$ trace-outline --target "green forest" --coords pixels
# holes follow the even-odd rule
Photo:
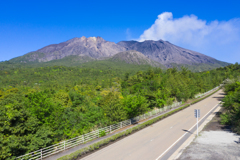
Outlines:
[[[232,79],[238,76],[240,72],[240,65],[236,64],[203,72],[192,72],[183,67],[179,70],[175,68],[171,68],[164,70],[147,66],[134,66],[120,65],[113,67],[106,66],[102,64],[94,65],[97,67],[85,66],[54,66],[34,67],[16,66],[4,63],[0,65],[0,159],[13,159],[16,157],[62,141],[114,123],[128,119],[147,112],[155,108],[159,108],[177,101],[186,101],[193,98],[196,94],[205,92],[219,85],[227,78]],[[240,82],[236,82],[233,87],[229,87],[226,90],[229,95],[225,100],[226,107],[231,103],[231,107],[225,116],[228,122],[237,123],[234,117],[235,113],[239,118],[239,101],[239,87]],[[231,110],[237,108],[233,115]]]
[[[236,132],[236,133],[240,134],[240,79],[239,79],[240,77],[237,77],[237,78],[229,80],[225,86],[224,89],[226,95],[223,99],[223,102],[224,112],[221,116],[221,122],[222,124],[231,126],[232,131]]]

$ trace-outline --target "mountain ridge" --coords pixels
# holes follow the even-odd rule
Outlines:
[[[118,45],[116,43],[107,41],[100,37],[91,37],[87,38],[83,36],[83,37],[79,38],[75,38],[68,40],[68,41],[57,44],[52,44],[44,47],[36,51],[28,53],[22,56],[15,58],[14,58],[9,61],[18,62],[45,62],[58,59],[61,59],[68,56],[73,55],[85,55],[93,58],[96,59],[100,58],[113,56],[115,54],[126,50],[125,48]]]
[[[159,63],[167,67],[173,67],[172,63],[173,64],[182,65],[205,64],[217,66],[225,66],[229,64],[225,62],[219,61],[213,58],[197,52],[182,48],[171,43],[167,41],[159,40],[160,41],[147,40],[142,42],[134,41],[121,41],[117,43],[111,42],[105,40],[101,37],[91,37],[87,38],[83,36],[84,37],[70,39],[70,40],[57,44],[52,44],[44,47],[33,52],[28,53],[22,56],[11,59],[10,62],[21,63],[36,63],[49,62],[56,60],[63,59],[69,56],[85,56],[90,58],[79,58],[81,63],[84,63],[93,60],[101,60],[108,59],[121,52],[132,50],[138,51],[151,61],[147,60],[150,64],[155,64]],[[128,63],[125,58],[120,58]],[[134,58],[139,58],[143,55],[139,56]],[[124,54],[121,55],[124,56]]]
[[[195,51],[191,51],[191,50],[180,47],[170,43],[171,42],[161,40],[157,41],[149,40],[147,40],[142,42],[134,41],[121,41],[117,43],[119,45],[124,47],[128,50],[134,50],[138,51],[142,53],[147,57],[162,64],[167,65],[165,66],[172,64],[170,63],[183,64],[189,64],[202,63],[211,64],[218,63],[218,60],[208,56]]]

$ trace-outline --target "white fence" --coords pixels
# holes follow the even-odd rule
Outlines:
[[[211,92],[216,90],[220,87],[221,87],[221,85],[216,87],[211,90],[204,93],[200,93],[196,95],[195,94],[195,98],[200,98],[206,95]]]
[[[16,158],[17,159],[27,159],[32,160],[30,159],[37,160],[42,159],[54,154],[84,143],[103,136],[125,127],[142,120],[147,119],[153,116],[161,113],[181,105],[182,103],[183,102],[178,102],[168,106],[166,106],[162,108],[152,110],[152,111],[142,115],[140,115],[131,119],[126,120],[103,128],[98,129],[94,131],[88,133],[59,143],[30,153],[24,155]],[[220,87],[216,87],[216,88],[202,94],[196,95],[195,98],[198,98],[203,96],[219,88]]]
[[[100,137],[104,136],[117,130],[125,127],[142,120],[147,119],[155,115],[171,109],[176,107],[182,104],[182,102],[178,102],[169,106],[165,106],[165,107],[159,109],[155,109],[150,112],[147,113],[118,123],[102,128],[96,130],[88,133],[59,143],[30,153],[24,155],[16,158],[17,159],[35,159],[33,160],[41,159],[45,158],[49,156],[65,150],[84,143]]]

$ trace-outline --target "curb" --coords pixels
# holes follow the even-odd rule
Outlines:
[[[199,138],[196,136],[197,132],[196,130],[180,147],[175,151],[169,159],[170,160],[176,160],[180,157],[183,152],[191,143],[194,139]],[[218,112],[221,108],[221,102],[220,102],[217,107],[218,108],[215,108],[212,112],[206,119],[199,127],[199,129],[198,127],[199,132],[199,134],[206,125],[207,124],[209,123],[216,114],[216,112]]]

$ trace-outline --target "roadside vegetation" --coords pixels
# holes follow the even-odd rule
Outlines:
[[[208,97],[218,91],[218,89],[210,94],[204,97],[198,99],[190,103],[173,110],[157,117],[152,119],[145,122],[120,133],[119,133],[108,138],[100,141],[91,145],[76,151],[68,155],[66,155],[60,158],[57,159],[60,160],[76,160],[83,157],[90,153],[95,151],[109,144],[110,143],[129,135],[155,123],[167,117],[184,109],[202,100],[207,97]]]
[[[237,133],[240,134],[240,77],[234,79],[232,79],[228,81],[224,88],[226,89],[224,90],[226,94],[225,98],[223,100],[223,106],[226,112],[221,115],[221,123],[226,125],[230,125],[232,130]],[[240,69],[240,67],[237,68]]]
[[[155,108],[160,108],[165,105],[169,105],[176,101],[186,101],[193,98],[196,94],[205,92],[221,84],[224,79],[236,77],[239,74],[240,68],[238,64],[237,64],[209,71],[196,73],[190,71],[183,67],[180,71],[173,67],[165,71],[159,68],[141,67],[137,68],[115,67],[110,68],[103,65],[95,68],[87,67],[73,67],[59,66],[37,67],[30,68],[26,67],[11,67],[8,65],[0,65],[0,136],[0,159],[13,159],[17,156],[22,155],[59,142],[65,139],[69,139],[96,129],[102,127],[145,113]]]

